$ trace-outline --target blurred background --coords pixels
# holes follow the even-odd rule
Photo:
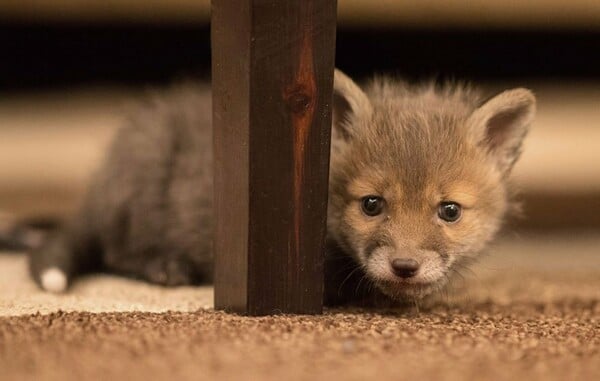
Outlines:
[[[596,0],[533,0],[529,1],[503,0],[338,0],[337,66],[359,80],[375,72],[397,73],[413,81],[430,78],[467,80],[482,84],[491,90],[523,85],[534,90],[539,100],[539,114],[515,174],[525,202],[525,218],[511,222],[513,231],[576,237],[600,232],[600,2]],[[210,78],[210,0],[0,0],[0,210],[23,218],[60,217],[72,212],[85,188],[88,178],[128,107],[149,87],[165,85],[180,77]]]

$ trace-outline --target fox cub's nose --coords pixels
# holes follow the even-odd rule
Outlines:
[[[396,258],[391,261],[391,266],[393,271],[396,276],[403,278],[409,278],[414,276],[417,272],[419,268],[419,264],[416,260],[409,258]]]

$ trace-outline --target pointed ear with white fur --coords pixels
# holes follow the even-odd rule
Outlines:
[[[332,132],[334,140],[339,137],[347,141],[352,135],[352,131],[356,126],[356,121],[362,118],[369,118],[372,112],[372,106],[367,96],[355,82],[338,69],[335,69],[334,76],[333,103],[333,130]]]
[[[536,110],[536,100],[532,92],[526,89],[519,88],[505,91],[489,100],[473,112],[469,119],[470,126],[478,143],[486,148],[498,163],[499,168],[505,175],[509,173],[515,163],[520,156],[522,143],[534,118]]]

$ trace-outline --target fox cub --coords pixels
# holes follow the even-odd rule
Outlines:
[[[465,266],[477,256],[498,231],[505,216],[512,208],[509,174],[521,151],[521,144],[535,115],[535,97],[526,89],[507,90],[484,102],[476,90],[462,85],[437,86],[432,83],[415,87],[390,77],[377,77],[362,89],[341,71],[336,71],[334,80],[333,119],[327,227],[326,274],[326,302],[330,304],[348,302],[358,298],[381,297],[396,300],[421,298],[443,287],[459,266]],[[30,253],[31,274],[41,287],[51,292],[63,292],[79,274],[100,270],[118,273],[166,286],[211,282],[213,257],[211,246],[212,216],[212,151],[210,90],[199,84],[186,84],[154,97],[118,132],[103,166],[95,176],[79,214],[63,229]]]

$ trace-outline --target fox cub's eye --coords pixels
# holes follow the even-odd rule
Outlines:
[[[362,210],[366,215],[370,216],[374,216],[378,215],[382,212],[384,204],[384,199],[378,196],[368,195],[370,196],[363,197],[361,201],[361,206]]]
[[[455,222],[460,218],[461,214],[461,206],[454,202],[443,202],[439,205],[438,212],[438,216],[443,220],[447,222]]]

